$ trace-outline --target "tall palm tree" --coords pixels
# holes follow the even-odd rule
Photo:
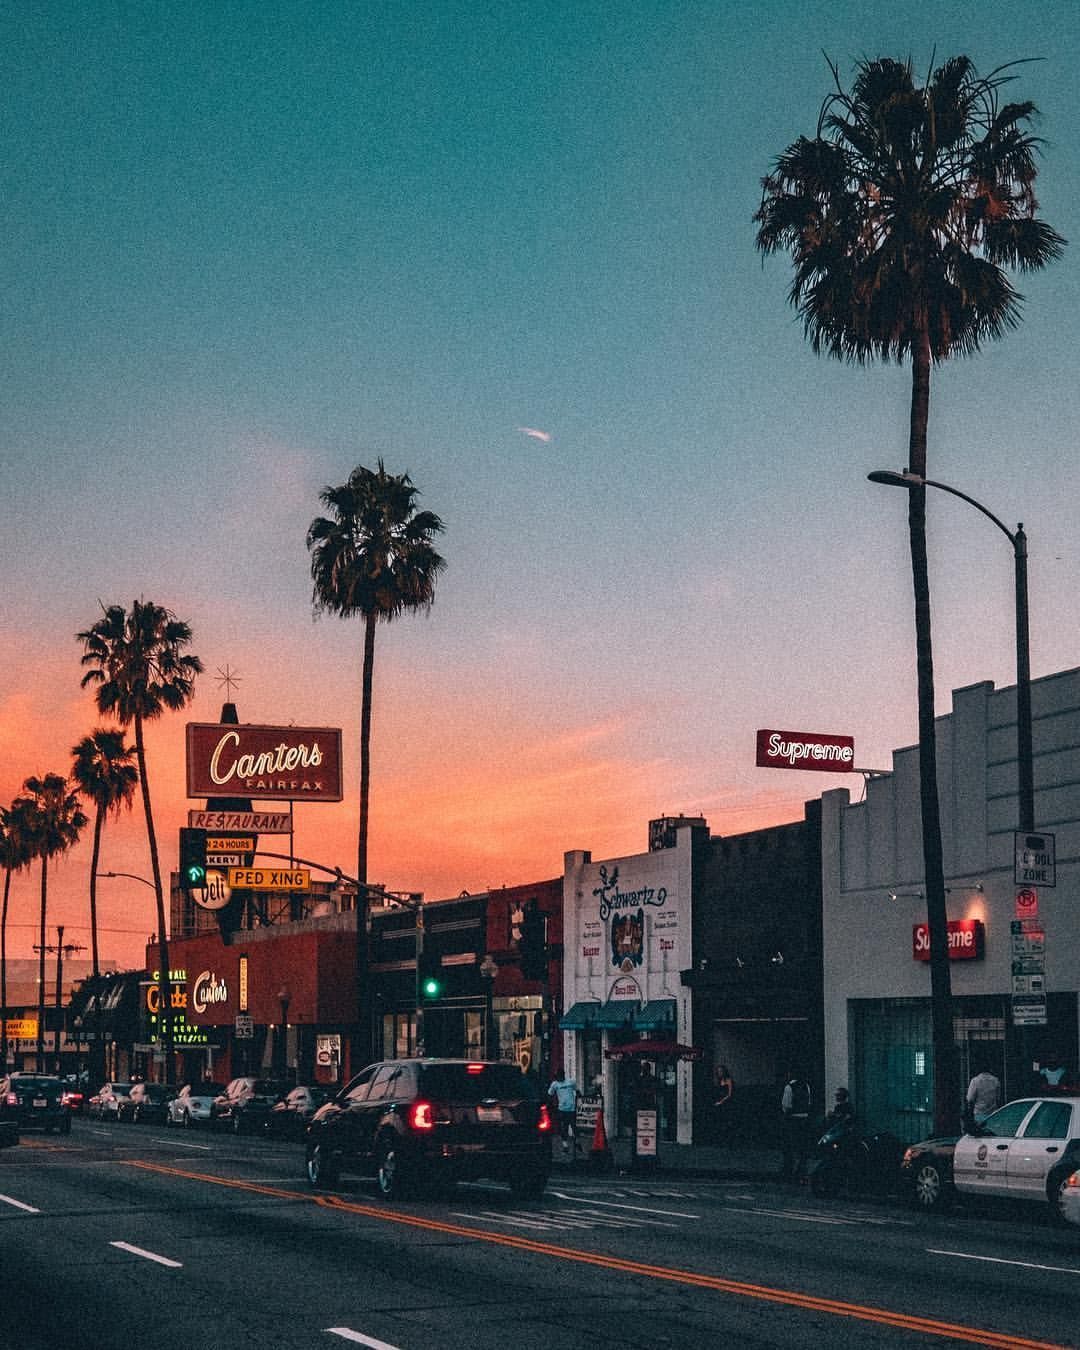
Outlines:
[[[794,273],[788,299],[798,309],[814,351],[861,363],[874,359],[910,361],[912,373],[908,465],[912,474],[925,479],[931,368],[954,355],[972,353],[1018,324],[1022,301],[1004,269],[1036,270],[1059,255],[1065,241],[1038,217],[1034,189],[1038,143],[1028,128],[1037,111],[1031,102],[1002,102],[1001,90],[1015,78],[1015,62],[980,78],[967,56],[947,60],[919,87],[910,64],[884,58],[859,62],[850,94],[842,88],[836,65],[829,62],[835,88],[824,100],[814,138],[801,137],[785,150],[764,182],[756,245],[765,254],[788,250]],[[959,1112],[958,1066],[954,1041],[936,755],[933,671],[925,525],[925,486],[909,492],[909,530],[915,609],[923,862],[930,934],[935,1128],[948,1133]]]
[[[8,1042],[7,1037],[7,961],[6,936],[11,878],[13,873],[29,865],[33,856],[30,833],[30,805],[26,798],[17,797],[8,808],[0,809],[0,862],[5,874],[2,907],[0,911],[0,1072],[6,1071]]]
[[[156,902],[159,956],[158,986],[161,1010],[166,1082],[173,1081],[173,1042],[166,913],[147,771],[144,732],[145,721],[158,719],[165,711],[181,711],[192,699],[195,677],[204,669],[198,657],[185,652],[192,639],[191,627],[165,609],[150,602],[136,600],[129,613],[116,604],[103,609],[103,616],[90,628],[76,635],[85,648],[80,663],[87,668],[81,682],[82,687],[94,686],[97,708],[102,714],[114,716],[123,727],[134,727],[137,764],[146,824]]]
[[[28,802],[26,813],[27,836],[33,855],[41,863],[38,999],[38,1020],[36,1057],[39,1073],[44,1067],[45,978],[48,868],[49,859],[66,851],[76,843],[88,820],[80,807],[78,797],[64,776],[50,773],[40,777],[32,777],[25,780],[23,786]]]
[[[100,973],[96,894],[96,886],[103,826],[107,815],[131,808],[139,778],[134,747],[125,745],[122,730],[98,728],[72,748],[73,762],[72,778],[83,798],[95,806],[93,844],[89,882],[92,969],[94,996],[93,1016],[95,1035],[93,1071],[97,1082],[104,1076],[104,1054],[100,1010]]]
[[[446,567],[432,541],[445,528],[437,514],[415,509],[418,491],[407,474],[389,475],[380,457],[375,472],[361,465],[355,468],[344,485],[324,488],[319,499],[332,515],[314,519],[307,532],[315,609],[333,612],[344,618],[360,616],[364,619],[360,755],[360,791],[357,859],[357,968],[359,1007],[358,1047],[364,1054],[371,1048],[366,989],[367,959],[365,939],[368,908],[367,873],[373,661],[376,624],[432,606],[438,574]]]

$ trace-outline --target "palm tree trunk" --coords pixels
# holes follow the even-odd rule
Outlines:
[[[9,866],[5,871],[5,880],[3,901],[0,913],[0,1074],[6,1073],[8,1044],[7,1035],[7,970],[6,935],[11,877],[12,870]]]
[[[91,935],[93,993],[93,1008],[92,1021],[95,1039],[92,1057],[92,1078],[98,1082],[104,1079],[104,1061],[102,1031],[99,953],[96,899],[96,884],[100,853],[100,846],[105,809],[99,804],[96,811],[89,888],[89,900]]]
[[[361,735],[360,754],[361,763],[357,871],[358,886],[356,908],[356,957],[355,968],[357,999],[357,1021],[356,1052],[358,1062],[352,1066],[354,1072],[369,1061],[372,1051],[371,1003],[369,985],[369,940],[370,907],[367,886],[367,855],[369,816],[370,767],[370,737],[372,713],[374,647],[376,620],[374,611],[365,615],[362,679]]]
[[[36,1072],[44,1073],[44,1047],[46,940],[48,854],[42,852],[41,860],[40,913],[38,1000],[38,1015],[36,1057]]]
[[[922,845],[930,952],[930,962],[934,1113],[935,1135],[953,1133],[959,1114],[958,1066],[953,1028],[952,998],[936,752],[935,700],[926,537],[925,486],[909,491],[909,528],[915,610]],[[912,473],[925,478],[931,363],[929,335],[925,327],[913,356],[909,454],[909,468]]]
[[[164,1053],[164,1081],[170,1085],[173,1080],[173,1027],[170,974],[166,917],[158,851],[147,776],[142,716],[137,711],[134,719],[136,742],[136,749],[149,845],[155,894],[158,932],[159,970],[158,986],[162,1025],[162,1038]]]

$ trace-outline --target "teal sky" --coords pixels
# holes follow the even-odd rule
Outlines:
[[[813,355],[787,302],[788,262],[757,257],[751,218],[772,159],[800,133],[813,134],[832,55],[847,78],[858,56],[911,56],[919,69],[963,51],[983,70],[1026,56],[1015,91],[1038,103],[1045,142],[1038,193],[1046,220],[1076,242],[1080,171],[1075,133],[1080,7],[1072,3],[463,3],[27,4],[4,2],[0,66],[3,117],[2,534],[6,655],[0,678],[0,801],[29,774],[67,767],[69,747],[97,721],[79,682],[76,631],[93,623],[99,604],[149,597],[188,619],[207,669],[191,717],[217,718],[219,666],[239,668],[243,720],[343,725],[354,777],[360,628],[328,618],[312,623],[305,533],[323,487],[377,456],[412,477],[444,522],[447,568],[432,612],[379,633],[372,868],[390,885],[438,896],[557,874],[570,847],[609,856],[642,848],[650,814],[703,811],[717,834],[788,818],[837,779],[754,769],[754,730],[760,726],[853,733],[860,762],[879,768],[916,735],[913,637],[903,495],[866,483],[868,469],[903,466],[910,389],[906,368],[849,368]],[[1010,338],[935,375],[928,458],[931,471],[1030,531],[1034,674],[1080,665],[1080,555],[1076,532],[1078,246],[1043,274],[1021,279],[1026,321]],[[977,512],[939,494],[930,523],[939,708],[961,684],[1014,681],[1011,551]],[[182,716],[154,731],[163,837],[181,822]],[[80,850],[59,868],[57,912],[76,918],[88,860]],[[123,824],[111,865],[146,873],[137,829]],[[355,797],[329,831],[347,857]]]

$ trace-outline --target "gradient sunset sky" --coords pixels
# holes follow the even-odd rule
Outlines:
[[[166,867],[184,817],[183,724],[220,715],[219,669],[238,671],[241,720],[344,728],[346,802],[298,808],[296,851],[350,868],[354,860],[362,625],[313,615],[305,536],[322,488],[381,455],[444,520],[447,565],[431,613],[381,627],[377,637],[370,878],[434,898],[557,876],[568,848],[604,857],[643,850],[650,816],[700,812],[719,835],[801,817],[804,801],[851,778],[754,768],[757,727],[851,733],[859,765],[882,768],[917,735],[905,494],[867,483],[869,469],[904,466],[911,378],[906,367],[853,368],[813,355],[787,302],[789,262],[754,252],[761,175],[798,134],[813,134],[833,57],[847,80],[859,56],[912,57],[919,71],[963,51],[984,71],[1025,56],[1014,90],[1042,110],[1041,214],[1074,245],[1043,274],[1021,278],[1026,320],[1014,335],[934,375],[929,470],[1030,532],[1033,675],[1080,665],[1076,352],[1080,290],[1080,164],[1075,126],[1080,4],[775,2],[317,3],[5,3],[2,46],[4,304],[1,436],[4,656],[0,672],[0,801],[8,802],[28,775],[70,770],[70,747],[101,722],[80,679],[78,632],[108,604],[148,598],[190,622],[206,670],[191,709],[150,727],[150,778]],[[940,494],[928,502],[939,712],[956,686],[1013,683],[1012,554],[1002,535],[964,504]],[[137,882],[101,882],[102,954],[134,966],[154,925],[152,892]],[[86,944],[87,840],[52,867],[50,922]],[[102,868],[151,874],[139,812],[106,829]],[[36,939],[37,868],[13,881],[9,954],[26,957]]]

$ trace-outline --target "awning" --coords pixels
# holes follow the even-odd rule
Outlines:
[[[594,1020],[594,1025],[602,1029],[614,1030],[633,1025],[640,1005],[636,1000],[611,1000],[603,1004],[600,1008]]]
[[[605,1058],[618,1061],[632,1059],[667,1060],[671,1059],[686,1060],[700,1060],[704,1052],[698,1047],[691,1047],[679,1043],[657,1040],[642,1040],[611,1048],[605,1051]]]
[[[594,1023],[597,1013],[601,1006],[598,1001],[576,1002],[563,1016],[559,1022],[559,1030],[577,1031],[584,1030]]]
[[[646,1003],[634,1015],[633,1021],[635,1029],[652,1031],[665,1026],[674,1027],[676,1018],[676,1002],[674,998],[652,1000]]]

